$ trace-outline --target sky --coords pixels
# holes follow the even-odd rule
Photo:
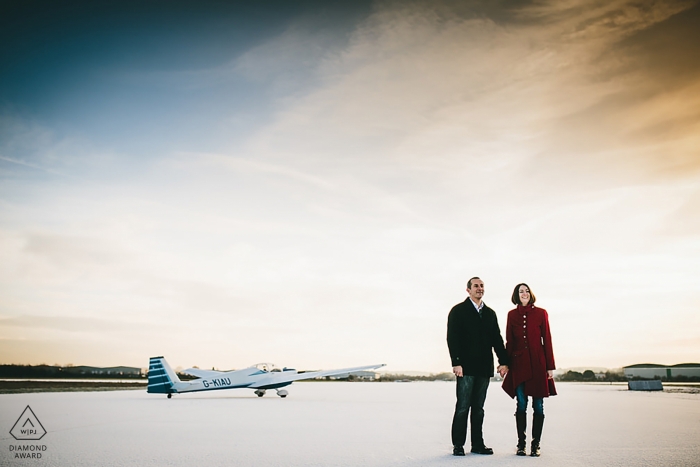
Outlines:
[[[504,329],[513,286],[526,281],[549,315],[557,367],[617,367],[639,363],[700,362],[700,4],[696,1],[559,0],[492,1],[450,1],[91,2],[9,1],[0,5],[0,363],[146,366],[149,357],[164,355],[173,366],[230,369],[265,361],[301,369],[334,368],[386,362],[388,371],[451,371],[445,337],[448,311],[466,298],[466,280],[477,275],[485,281],[485,303],[495,310]]]

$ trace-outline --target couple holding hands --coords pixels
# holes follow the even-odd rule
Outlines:
[[[528,285],[523,283],[516,285],[511,298],[516,307],[508,313],[505,347],[495,312],[483,303],[484,283],[479,277],[472,277],[467,284],[468,299],[453,307],[448,316],[447,341],[454,373],[457,378],[457,401],[452,426],[453,455],[465,456],[464,446],[466,438],[468,416],[471,409],[471,452],[478,454],[493,454],[493,450],[484,444],[482,430],[484,413],[483,409],[490,378],[494,373],[493,350],[497,355],[499,363],[497,370],[504,379],[502,388],[512,398],[516,398],[517,455],[525,457],[528,397],[532,398],[533,413],[532,426],[531,456],[536,457],[540,456],[540,442],[544,420],[543,398],[556,394],[553,377],[555,367],[547,311],[534,305],[535,297]]]

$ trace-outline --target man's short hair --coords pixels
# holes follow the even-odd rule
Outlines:
[[[476,279],[481,280],[479,277],[475,276],[476,277],[473,277],[468,280],[467,287],[469,289],[471,289],[472,285],[472,281]]]
[[[530,294],[530,299],[527,305],[531,305],[535,303],[536,298],[530,287],[525,283],[520,283],[515,286],[511,299],[512,303],[516,305],[521,305],[519,294],[519,289],[522,285],[526,287]]]

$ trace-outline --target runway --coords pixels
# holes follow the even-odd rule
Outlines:
[[[106,392],[15,394],[0,395],[0,465],[55,466],[283,466],[534,466],[699,466],[700,459],[700,394],[628,392],[625,386],[558,383],[559,395],[546,400],[542,453],[540,459],[515,457],[514,402],[493,382],[488,392],[484,430],[486,443],[496,451],[493,456],[468,455],[459,459],[451,455],[450,426],[455,399],[453,383],[378,383],[300,382],[288,387],[290,396],[282,400],[271,391],[261,399],[248,389],[177,395],[171,400],[139,390]],[[40,441],[17,441],[8,433],[28,404],[48,433]],[[15,459],[11,446],[31,444],[46,446],[40,459]]]

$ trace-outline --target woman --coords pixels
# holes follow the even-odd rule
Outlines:
[[[528,396],[532,397],[533,411],[531,456],[540,457],[540,440],[544,421],[543,398],[556,394],[553,378],[553,371],[555,367],[547,311],[534,305],[536,299],[527,284],[521,283],[515,287],[511,300],[517,307],[509,312],[506,330],[506,347],[510,360],[510,365],[502,387],[506,393],[517,400],[515,417],[518,436],[517,455],[525,457],[526,435],[526,415]]]

